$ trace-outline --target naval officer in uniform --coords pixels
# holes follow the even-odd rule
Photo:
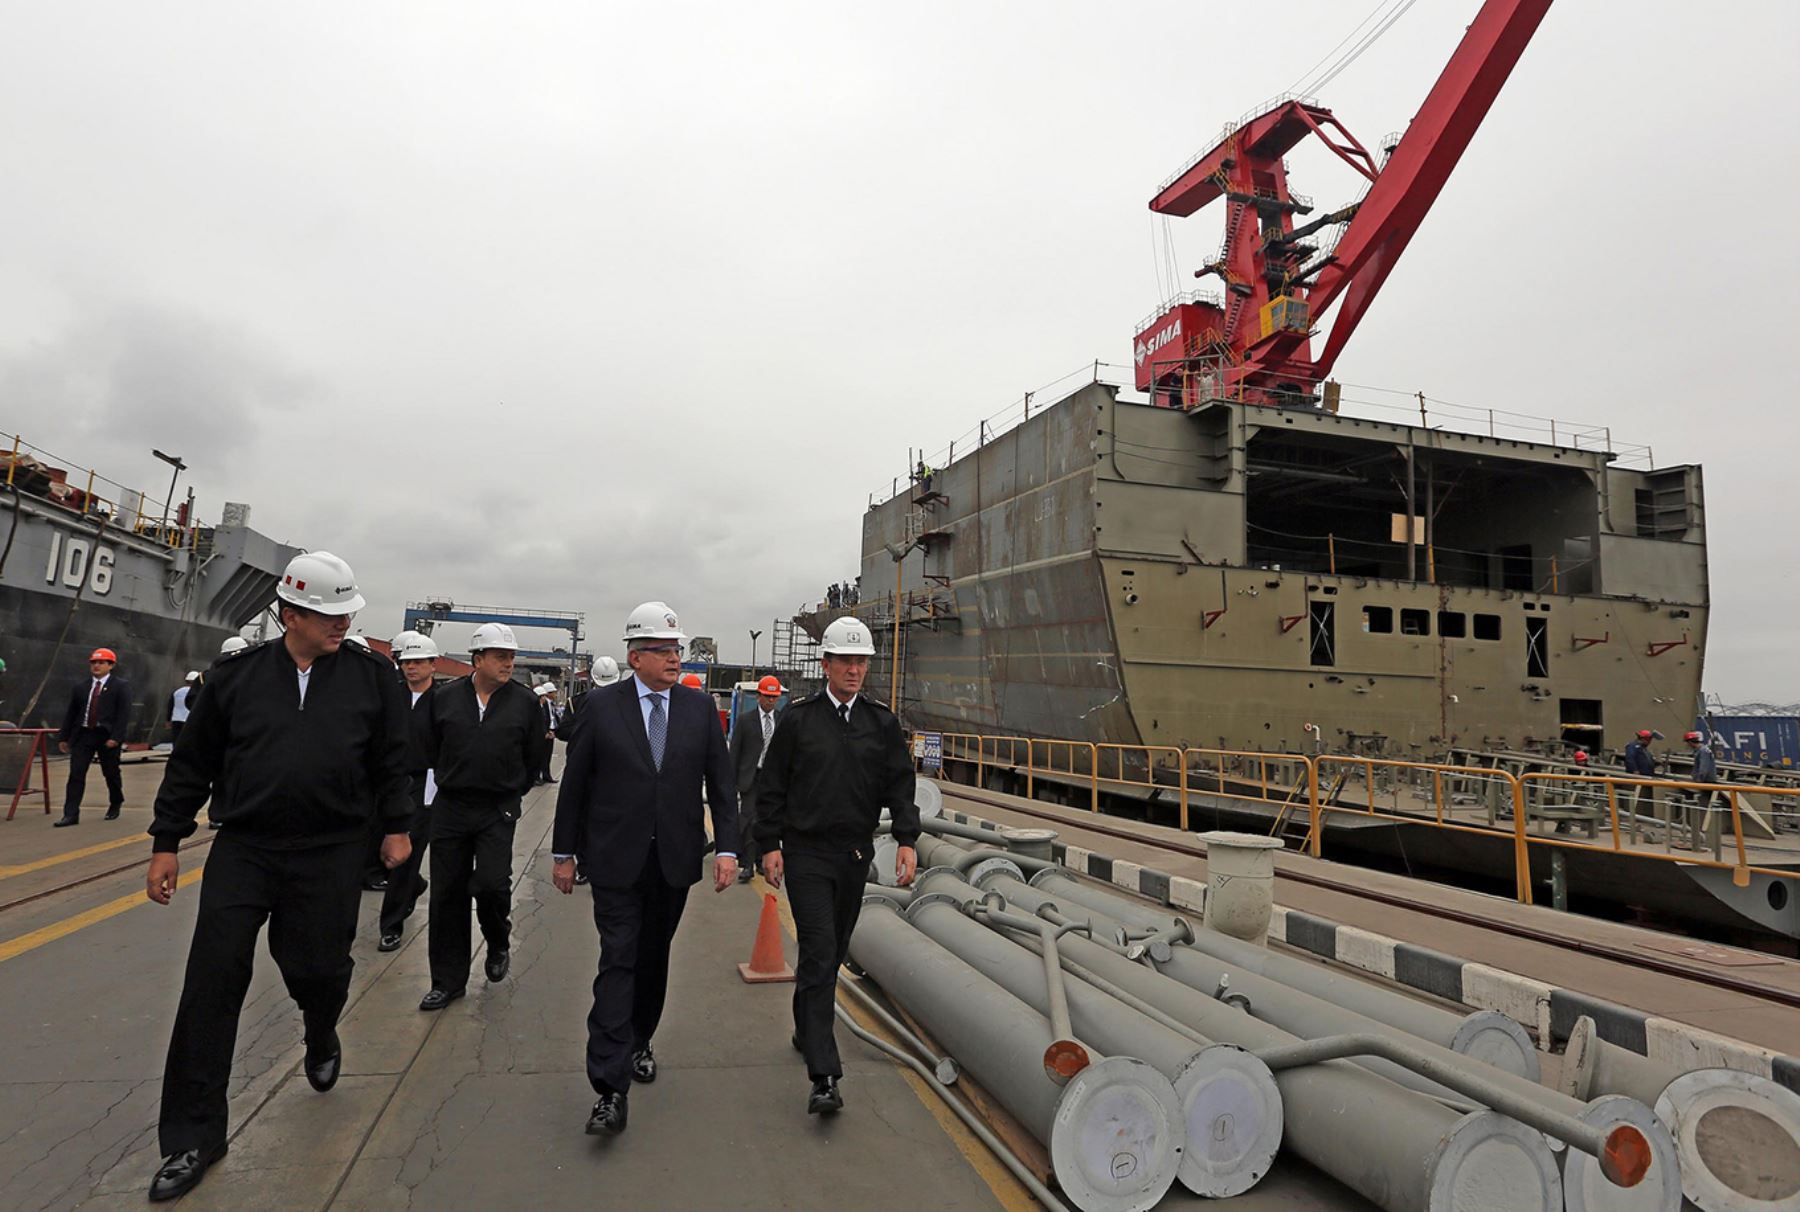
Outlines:
[[[806,1109],[811,1114],[836,1112],[844,1105],[839,1087],[842,1068],[834,1037],[836,978],[858,918],[880,814],[888,810],[897,847],[897,883],[910,885],[916,866],[916,842],[920,832],[913,767],[897,717],[885,706],[861,693],[874,647],[868,625],[852,616],[831,622],[820,639],[825,690],[792,703],[775,728],[755,783],[755,834],[765,878],[778,889],[785,882],[798,940],[793,1045],[804,1056],[812,1085]]]
[[[348,996],[364,851],[372,820],[384,821],[383,860],[390,869],[407,859],[412,805],[406,768],[407,694],[388,661],[345,640],[351,616],[365,604],[346,562],[322,550],[294,557],[276,589],[284,638],[219,659],[169,759],[155,803],[147,896],[168,906],[178,886],[180,841],[194,833],[196,815],[209,796],[222,827],[207,857],[196,922],[164,1074],[159,1135],[164,1160],[149,1190],[152,1201],[175,1199],[193,1188],[226,1149],[229,1078],[241,1008],[251,979],[256,941],[266,921],[270,951],[305,1021],[305,1076],[316,1091],[331,1090],[342,1066],[336,1024]]]

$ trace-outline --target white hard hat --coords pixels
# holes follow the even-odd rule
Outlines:
[[[436,660],[440,654],[438,647],[433,639],[417,632],[405,633],[407,637],[403,645],[395,650],[393,658],[397,661],[420,660]]]
[[[390,649],[396,661],[401,651],[413,637],[421,634],[411,629],[407,629],[395,635],[390,643]]]
[[[554,692],[554,686],[547,682],[538,684],[532,692],[540,698]]]
[[[506,624],[494,622],[481,624],[473,634],[470,641],[470,652],[477,652],[489,649],[502,649],[516,651],[518,646],[513,630]]]
[[[875,650],[869,628],[859,619],[845,615],[834,621],[824,630],[820,652],[827,655],[857,655],[874,656]]]
[[[201,671],[189,671],[185,677],[185,682],[192,682],[200,680],[202,676]]]
[[[223,641],[219,650],[219,655],[225,655],[241,651],[250,647],[249,642],[240,636],[232,635]]]
[[[365,649],[371,649],[367,637],[361,634],[353,634],[345,637],[346,641],[357,645]]]
[[[609,685],[617,682],[620,678],[620,671],[616,660],[609,656],[602,656],[594,659],[590,672],[592,682],[596,685]]]
[[[338,616],[354,613],[366,604],[357,587],[354,575],[347,563],[329,552],[318,551],[299,554],[289,562],[276,589],[278,598],[288,603],[323,614]]]
[[[651,601],[642,604],[632,611],[626,621],[623,638],[625,642],[643,639],[652,639],[684,641],[688,638],[680,629],[678,617],[665,602]]]

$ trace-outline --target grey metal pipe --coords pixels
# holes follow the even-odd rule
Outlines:
[[[946,1085],[919,1060],[862,1028],[841,1005],[833,1008],[838,1019],[859,1039],[910,1068],[922,1078],[951,1110],[1026,1188],[1041,1205],[1050,1212],[1068,1212],[1067,1208],[993,1133],[985,1124],[952,1095]]]
[[[1484,1206],[1478,1202],[1457,1205],[1453,1200],[1493,1177],[1517,1210],[1562,1208],[1556,1165],[1541,1135],[1491,1111],[1460,1115],[1425,1096],[1343,1060],[1275,1074],[1284,1110],[1284,1143],[1302,1158],[1389,1212],[1433,1212],[1441,1208]],[[1077,935],[1062,939],[1062,955],[1071,967],[1097,974],[1209,1038],[1256,1050],[1301,1042],[1294,1036]],[[980,903],[983,891],[942,874],[914,901],[917,906],[931,893],[942,893],[968,903]]]
[[[1488,1009],[1460,1015],[1352,977],[1336,974],[1319,965],[1210,930],[1194,931],[1187,945],[1217,959],[1328,1001],[1334,1005],[1535,1082],[1542,1077],[1538,1053],[1525,1029],[1510,1017]],[[1175,915],[1112,893],[1058,870],[1034,877],[1032,885],[1055,896],[1103,911],[1131,926],[1158,929],[1170,926]]]
[[[1141,1060],[1113,1056],[1089,1065],[1061,1088],[1046,1076],[1042,1058],[1054,1039],[1044,1017],[908,924],[890,902],[868,902],[850,942],[850,957],[945,1046],[953,1057],[1048,1149],[1060,1185],[1068,1199],[1085,1212],[1149,1212],[1174,1182],[1186,1127],[1170,1081]]]
[[[923,831],[918,846],[921,864],[955,866],[960,863],[975,863],[991,858],[1003,858],[1030,872],[1059,869],[1054,861],[1028,855],[1008,846],[1008,831],[983,829],[942,820],[921,823]],[[946,838],[976,843],[974,848],[957,844]]]
[[[1636,1099],[1652,1107],[1668,1085],[1681,1075],[1681,1071],[1602,1040],[1593,1019],[1585,1015],[1578,1018],[1565,1047],[1561,1086],[1564,1093],[1583,1101],[1609,1094],[1619,1094]]]
[[[1247,1192],[1268,1172],[1281,1141],[1281,1100],[1272,1073],[1246,1051],[1201,1038],[1198,1042],[1142,1015],[1078,980],[1067,986],[1065,1012],[1073,1017],[1077,1035],[1109,1053],[1134,1055],[1147,1062],[1171,1080],[1184,1112],[1187,1136],[1177,1177],[1190,1191],[1217,1199]],[[953,895],[927,893],[905,916],[924,933],[1039,1012],[1054,1011],[1041,968],[1057,958],[1057,978],[1063,976],[1055,940],[1060,930],[1038,919],[961,904]],[[970,917],[964,910],[1022,931],[1035,942],[1041,961],[1001,934]]]
[[[1560,1114],[1485,1079],[1471,1067],[1446,1064],[1386,1035],[1354,1034],[1301,1041],[1291,1045],[1260,1050],[1254,1054],[1274,1071],[1358,1056],[1380,1056],[1412,1069],[1501,1113],[1596,1157],[1607,1153],[1608,1134],[1576,1118]]]
[[[914,1054],[929,1061],[937,1080],[946,1086],[954,1084],[960,1074],[956,1062],[951,1058],[939,1055],[903,1023],[892,1015],[855,980],[845,979],[840,975],[838,986],[849,993],[863,1009],[892,1034],[901,1039],[913,1050]]]
[[[1641,1102],[1615,1095],[1587,1104],[1508,1071],[1405,1032],[1391,1025],[1182,945],[1157,970],[1203,993],[1213,993],[1225,980],[1234,991],[1249,997],[1252,1015],[1305,1039],[1347,1034],[1374,1034],[1396,1039],[1443,1064],[1469,1066],[1484,1079],[1557,1115],[1613,1128],[1624,1122],[1637,1129],[1648,1158],[1648,1169],[1623,1191],[1601,1167],[1610,1161],[1577,1151],[1564,1164],[1564,1188],[1587,1192],[1577,1199],[1588,1209],[1610,1208],[1623,1201],[1635,1208],[1676,1207],[1680,1197],[1680,1160],[1672,1135]],[[1456,1098],[1457,1091],[1423,1074],[1382,1057],[1360,1057],[1354,1062],[1435,1098]],[[985,884],[1004,896],[1015,881],[997,874]],[[1090,900],[1111,909],[1118,898],[1086,888]]]
[[[873,896],[887,900],[903,908],[910,904],[914,896],[914,889],[891,886],[874,883],[865,883],[865,898]]]

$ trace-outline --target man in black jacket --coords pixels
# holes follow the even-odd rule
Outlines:
[[[793,703],[775,729],[756,781],[756,837],[765,878],[778,889],[786,878],[799,949],[794,1000],[794,1047],[804,1055],[812,1085],[806,1111],[815,1114],[841,1110],[841,1065],[834,1037],[836,978],[858,918],[881,810],[891,813],[893,836],[898,845],[896,878],[900,886],[910,884],[914,875],[919,824],[914,772],[897,717],[887,707],[860,693],[874,649],[866,623],[849,616],[831,622],[820,639],[826,690]]]
[[[432,691],[427,732],[427,764],[435,775],[437,794],[432,811],[429,943],[431,987],[418,1006],[421,1011],[437,1011],[464,995],[472,954],[470,898],[487,944],[485,973],[489,982],[503,981],[510,968],[511,850],[523,795],[532,787],[547,743],[538,699],[527,687],[511,680],[517,644],[510,626],[489,622],[477,628],[471,640],[472,674]]]
[[[406,861],[390,872],[379,916],[379,951],[390,952],[402,945],[403,925],[430,884],[419,873],[431,834],[431,811],[437,791],[434,775],[429,765],[430,699],[434,691],[434,672],[439,653],[434,640],[418,632],[407,632],[403,641],[393,652],[411,701],[407,763],[414,812],[409,832],[411,851]]]
[[[104,819],[118,819],[123,801],[119,751],[126,737],[131,704],[129,683],[112,674],[118,658],[111,648],[96,648],[89,657],[90,677],[73,686],[58,737],[59,750],[71,754],[63,815],[53,823],[56,828],[78,825],[88,769],[97,756],[109,794],[109,808]]]
[[[677,685],[684,635],[675,614],[662,602],[648,602],[631,612],[624,631],[633,677],[587,694],[564,767],[552,842],[553,884],[566,895],[574,889],[577,856],[590,879],[601,955],[588,1024],[587,1074],[598,1097],[585,1128],[589,1134],[623,1132],[627,1122],[627,1090],[632,1082],[651,1083],[658,1073],[651,1044],[665,1001],[670,948],[690,887],[699,880],[706,841],[702,807],[702,783],[709,797],[717,851],[712,872],[715,891],[722,891],[735,877],[738,839],[735,796],[727,745],[710,694]]]
[[[738,796],[740,837],[749,838],[754,835],[754,787],[756,775],[764,756],[766,746],[780,717],[781,698],[786,692],[778,677],[770,675],[762,678],[758,684],[757,709],[739,718],[732,729],[729,748],[736,778]],[[742,863],[738,875],[738,883],[748,883],[754,876],[756,864],[753,860]]]
[[[407,709],[404,691],[388,661],[344,641],[352,614],[364,604],[348,565],[326,551],[295,556],[277,588],[284,638],[218,660],[169,759],[155,803],[147,896],[167,906],[179,884],[179,842],[194,833],[196,813],[210,795],[222,827],[208,854],[196,922],[164,1075],[159,1136],[165,1159],[150,1188],[151,1200],[174,1199],[192,1188],[226,1150],[229,1077],[240,1009],[251,979],[256,941],[266,920],[270,951],[305,1019],[305,1076],[321,1093],[334,1086],[342,1064],[336,1024],[348,995],[363,853],[372,819],[385,820],[383,855],[390,868],[406,860],[411,806],[405,764]]]

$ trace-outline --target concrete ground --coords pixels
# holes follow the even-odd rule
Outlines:
[[[840,1030],[848,1109],[832,1120],[805,1116],[806,1075],[789,1047],[791,985],[746,986],[734,966],[748,956],[765,887],[760,881],[715,895],[705,883],[693,891],[675,949],[668,1011],[656,1041],[660,1079],[632,1092],[630,1129],[620,1138],[587,1138],[582,1129],[592,1100],[582,1063],[597,945],[586,890],[562,898],[549,883],[547,850],[555,787],[530,795],[516,838],[513,967],[505,983],[487,985],[477,955],[467,998],[432,1016],[415,1009],[428,986],[423,903],[410,921],[403,949],[385,956],[374,950],[378,894],[365,894],[351,998],[344,1021],[345,1074],[327,1096],[310,1091],[301,1072],[301,1021],[264,950],[242,1015],[232,1086],[232,1149],[181,1206],[238,1210],[484,1208],[578,1201],[658,1207],[913,1209],[923,1197],[953,1209],[1035,1207],[1028,1194],[916,1078]],[[155,760],[126,766],[127,804],[121,821],[104,822],[104,785],[91,778],[80,827],[53,831],[40,809],[0,825],[0,1136],[0,1206],[10,1210],[139,1208],[159,1159],[155,1131],[161,1070],[211,837],[204,829],[183,848],[183,884],[169,909],[143,899],[144,830],[162,765]],[[1368,1208],[1304,1165],[1283,1159],[1258,1188],[1233,1204],[1248,1212]],[[1177,1187],[1163,1208],[1199,1203]],[[52,764],[53,798],[60,809],[62,766]]]

